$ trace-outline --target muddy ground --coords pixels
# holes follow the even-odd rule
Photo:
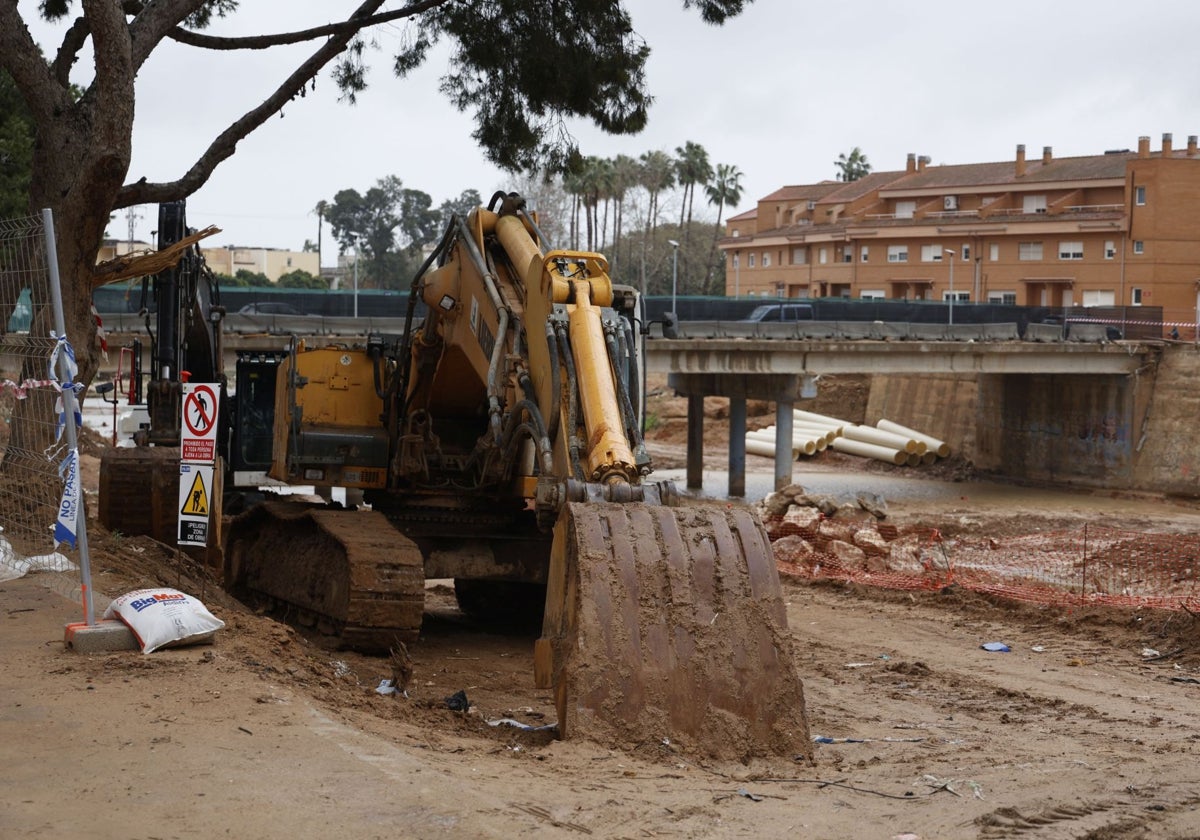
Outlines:
[[[5,790],[0,836],[52,838],[84,830],[97,837],[569,837],[1070,838],[1183,838],[1200,836],[1200,630],[1193,614],[1111,610],[1059,610],[1000,602],[960,591],[908,594],[784,580],[785,599],[813,735],[819,738],[813,764],[781,758],[747,765],[705,761],[662,742],[565,742],[491,721],[507,718],[538,727],[555,717],[549,693],[532,687],[531,630],[480,627],[461,615],[445,582],[430,582],[422,639],[414,648],[409,697],[381,697],[374,688],[392,673],[390,660],[329,650],[319,639],[243,607],[220,591],[204,569],[147,538],[107,534],[90,522],[97,591],[111,596],[145,585],[171,585],[200,596],[227,625],[210,647],[86,656],[63,651],[61,626],[79,612],[35,575],[0,585],[0,774]],[[1014,535],[1102,518],[1108,525],[1165,531],[1200,531],[1200,508],[1161,499],[1039,492],[976,495],[965,482],[964,498],[952,508],[891,502],[891,522]],[[650,403],[658,417],[653,450],[660,462],[682,457],[681,402],[663,391]],[[724,458],[720,406],[709,407],[712,457]],[[836,456],[821,462],[828,469],[893,469]],[[451,712],[444,700],[465,691],[471,710]],[[1003,640],[1012,652],[988,653],[980,645]],[[84,482],[95,486],[94,460],[87,456]],[[773,421],[752,409],[751,428]]]

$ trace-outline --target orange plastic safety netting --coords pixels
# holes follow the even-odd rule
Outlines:
[[[1200,534],[1147,533],[1090,525],[1078,529],[1010,536],[944,535],[931,528],[899,528],[889,525],[847,525],[824,519],[800,526],[773,516],[766,521],[781,574],[810,579],[843,580],[873,586],[906,590],[936,590],[952,585],[1023,601],[1067,606],[1091,604],[1200,611]]]

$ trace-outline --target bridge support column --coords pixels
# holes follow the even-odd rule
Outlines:
[[[745,397],[735,397],[730,399],[729,431],[728,497],[744,497],[746,484],[745,475],[746,460],[745,443],[747,409]]]
[[[786,441],[785,454],[776,456],[776,487],[786,486],[792,482],[792,408],[797,399],[812,396],[813,377],[806,374],[776,374],[752,373],[692,374],[670,373],[667,385],[688,398],[687,433],[687,487],[694,490],[703,487],[703,397],[708,396],[722,396],[730,399],[729,480],[729,497],[745,496],[745,441],[747,409],[746,399],[764,400],[777,403],[777,439]]]
[[[780,399],[777,403],[776,410],[776,422],[774,464],[775,468],[774,487],[776,491],[781,490],[792,483],[793,469],[793,452],[792,448],[793,426],[793,401]]]
[[[686,485],[688,489],[701,489],[703,485],[703,428],[704,396],[700,394],[689,394],[687,400],[687,432],[686,455]]]

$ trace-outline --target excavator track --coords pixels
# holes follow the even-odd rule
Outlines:
[[[538,683],[554,687],[561,737],[586,737],[632,747],[663,744],[718,759],[743,761],[763,755],[811,756],[802,685],[795,668],[778,574],[762,523],[747,507],[696,503],[683,507],[585,502],[567,504],[556,526],[545,620],[537,651]]]
[[[424,572],[422,556],[416,545],[376,512],[322,509],[291,502],[264,503],[235,518],[228,527],[225,558],[225,584],[232,592],[264,598],[285,613],[338,639],[338,646],[368,652],[388,651],[397,642],[415,642],[420,630],[424,604]]]

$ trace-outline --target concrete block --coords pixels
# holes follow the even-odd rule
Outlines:
[[[1107,341],[1107,332],[1105,324],[1081,323],[1072,322],[1066,339],[1071,342],[1084,342],[1101,343]]]
[[[1062,325],[1055,325],[1031,323],[1026,326],[1024,337],[1026,341],[1049,343],[1062,342],[1064,337],[1064,331]]]
[[[911,323],[909,329],[909,337],[912,340],[923,341],[940,341],[947,340],[947,325],[943,324]]]
[[[983,333],[984,340],[991,341],[1018,341],[1020,337],[1018,325],[1015,323],[997,323],[980,325]]]
[[[92,653],[128,650],[141,650],[136,638],[127,625],[117,619],[102,619],[92,626],[83,622],[66,624],[64,640],[67,649],[80,653]]]

